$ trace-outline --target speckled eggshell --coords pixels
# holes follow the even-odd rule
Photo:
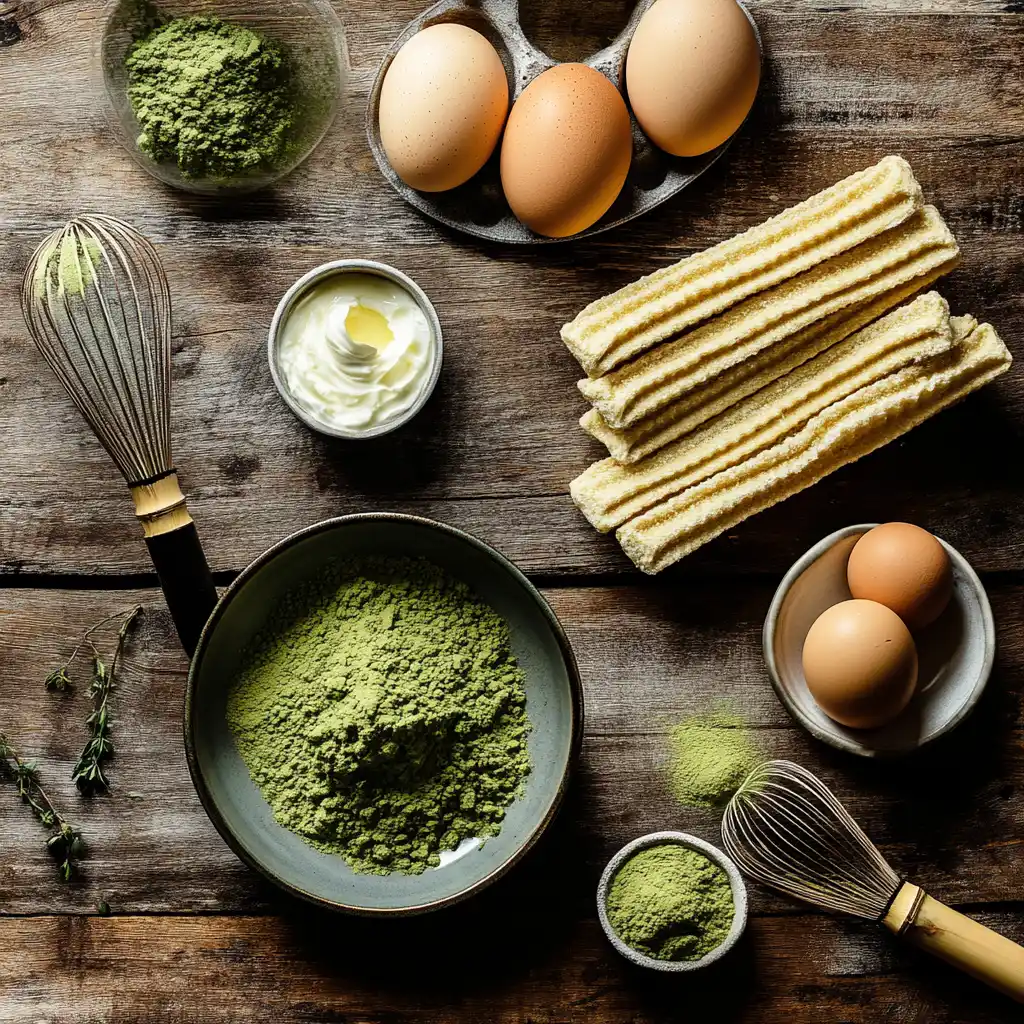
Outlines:
[[[755,99],[760,81],[760,53],[756,35],[745,13],[734,0],[658,0],[641,18],[629,47],[626,66],[627,91],[634,115],[647,136],[660,148],[675,156],[695,156],[712,151],[731,137],[744,121]]]
[[[506,72],[497,51],[482,34],[462,24],[446,23],[427,27],[411,38],[397,53],[386,74],[381,89],[378,118],[382,144],[392,168],[410,187],[427,192],[442,192],[463,184],[481,169],[497,146],[508,111],[509,95]]]
[[[953,591],[953,578],[951,561],[941,543],[929,532],[912,524],[893,522],[875,527],[861,538],[851,552],[847,568],[848,585],[854,597],[879,602],[894,611],[913,630],[920,629],[934,622],[948,605]]]
[[[591,226],[609,209],[623,188],[632,157],[632,131],[627,107],[619,91],[599,72],[583,64],[573,63],[557,65],[541,74],[522,92],[509,117],[501,150],[501,178],[507,201],[517,217],[536,233],[549,237],[568,237]]]

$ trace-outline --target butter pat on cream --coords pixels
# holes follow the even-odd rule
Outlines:
[[[431,377],[435,343],[427,317],[413,295],[395,281],[374,275],[341,271],[314,284],[294,305],[281,326],[277,361],[293,400],[322,424],[341,430],[356,432],[372,430],[400,418],[416,403]]]

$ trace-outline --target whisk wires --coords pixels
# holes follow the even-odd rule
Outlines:
[[[722,829],[726,849],[743,871],[753,879],[826,909],[880,921],[902,882],[844,807],[826,786],[809,771],[791,762],[778,760],[763,763],[749,775],[726,808]]]
[[[170,379],[171,309],[168,283],[156,251],[145,238],[129,226],[103,215],[76,217],[43,241],[30,262],[22,284],[22,310],[33,340],[130,486],[158,478],[172,469],[170,445]]]

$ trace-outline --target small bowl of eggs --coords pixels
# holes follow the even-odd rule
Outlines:
[[[995,631],[991,608],[982,583],[967,561],[950,545],[917,526],[905,523],[853,525],[829,535],[804,554],[786,574],[771,603],[763,631],[764,656],[775,690],[790,714],[813,736],[837,748],[863,756],[889,756],[911,752],[952,730],[974,708],[990,676],[995,654]]]
[[[557,63],[527,40],[519,23],[517,0],[441,0],[410,23],[384,57],[369,96],[366,127],[371,150],[386,180],[412,205],[449,227],[495,241],[535,244],[596,233],[633,219],[673,196],[703,173],[722,155],[750,112],[761,81],[761,41],[755,22],[737,0],[639,0],[615,41],[581,62]]]

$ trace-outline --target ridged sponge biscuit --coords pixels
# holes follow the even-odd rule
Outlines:
[[[834,314],[750,359],[731,368],[653,415],[623,429],[611,428],[595,409],[588,410],[579,421],[582,429],[606,446],[611,457],[622,463],[638,462],[691,431],[877,319],[941,277],[950,267],[942,266],[931,273],[884,293],[873,302]]]
[[[815,416],[803,428],[780,443],[688,489],[621,527],[616,534],[626,554],[646,573],[657,573],[749,517],[811,486],[835,470],[878,449],[1006,371],[1012,362],[1010,352],[989,324],[974,327],[971,318],[953,318],[955,345],[949,352],[925,364],[904,368],[858,391]]]
[[[950,350],[953,340],[947,302],[933,291],[847,338],[646,460],[625,466],[610,458],[594,464],[569,485],[573,500],[595,528],[606,533],[667,499],[785,439],[825,409],[857,391],[909,365],[923,362]]]
[[[958,245],[936,209],[927,205],[903,224],[772,289],[743,302],[713,320],[653,350],[601,378],[581,380],[579,387],[611,427],[623,429],[657,412],[726,371],[841,310],[873,302],[887,292],[954,264],[959,254]]]
[[[756,227],[643,278],[587,306],[561,330],[562,339],[589,376],[599,376],[657,344],[759,292],[764,291],[902,223],[922,206],[921,190],[908,163],[898,156],[888,156],[877,164],[851,176]]]

